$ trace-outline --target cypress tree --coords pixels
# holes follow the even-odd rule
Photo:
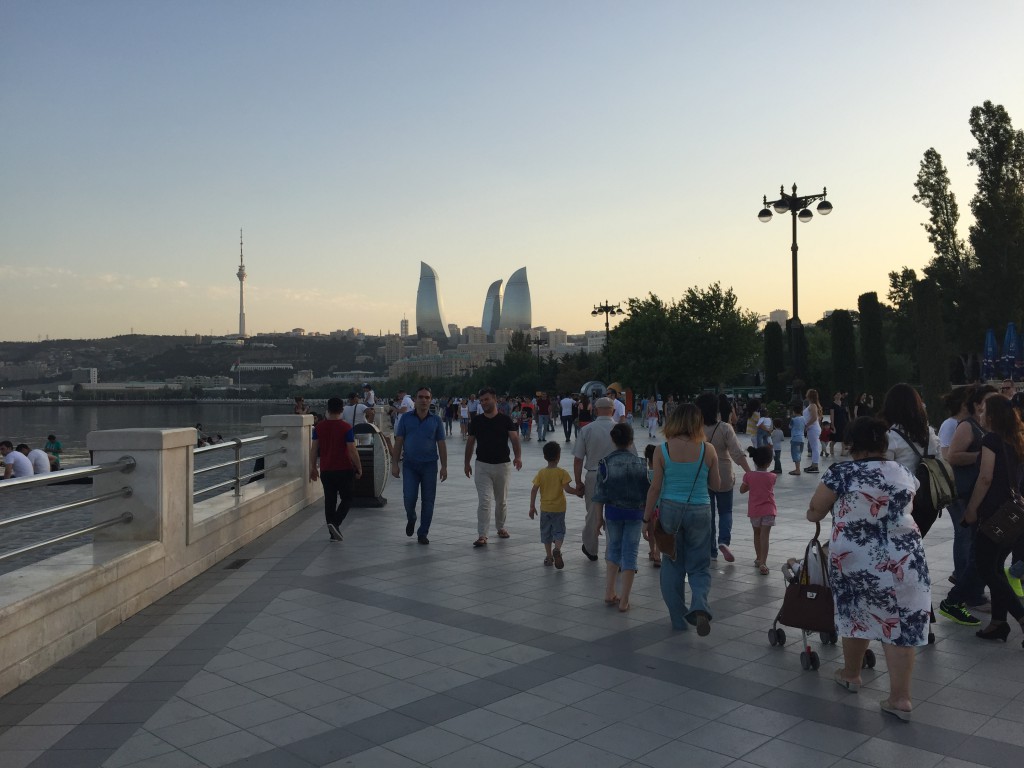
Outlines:
[[[764,340],[765,399],[770,402],[772,401],[785,402],[785,386],[781,378],[785,367],[783,330],[777,322],[769,322],[765,327],[763,336]]]
[[[887,387],[887,362],[883,330],[882,309],[875,292],[869,292],[858,296],[858,309],[860,314],[861,336],[861,358],[863,366],[863,383],[864,390],[875,397],[876,404],[880,404]]]

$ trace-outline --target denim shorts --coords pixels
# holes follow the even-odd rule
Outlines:
[[[540,521],[541,541],[545,544],[556,542],[564,541],[566,531],[565,518],[565,513],[557,512],[542,512],[540,514]]]
[[[791,441],[791,454],[792,460],[796,463],[800,463],[802,456],[804,447],[804,443]]]

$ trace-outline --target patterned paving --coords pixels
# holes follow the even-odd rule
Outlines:
[[[343,529],[345,542],[330,545],[319,508],[311,508],[230,558],[250,558],[238,571],[220,564],[0,701],[0,763],[6,768],[29,766],[257,766],[476,767],[760,766],[764,768],[1019,767],[1024,761],[1024,652],[1017,632],[1006,645],[980,643],[969,629],[939,620],[936,644],[918,653],[913,724],[902,724],[877,711],[888,684],[882,654],[860,693],[852,696],[830,682],[840,651],[811,640],[823,660],[819,672],[801,671],[796,631],[785,648],[770,648],[766,636],[784,587],[777,565],[800,554],[813,529],[802,517],[816,478],[782,476],[779,489],[780,520],[773,534],[770,577],[756,574],[744,500],[738,494],[733,565],[718,561],[712,588],[713,630],[708,638],[671,631],[658,589],[657,573],[643,560],[629,614],[607,608],[601,600],[604,565],[587,561],[578,550],[583,502],[571,499],[565,570],[546,569],[535,523],[527,518],[530,479],[542,463],[537,442],[524,445],[526,468],[512,480],[509,538],[474,550],[476,491],[460,471],[462,444],[457,435],[450,445],[452,478],[442,485],[429,547],[406,538],[397,485],[388,488],[392,501],[384,510],[355,510]],[[951,558],[949,520],[942,518],[927,542],[937,602],[944,594]]]

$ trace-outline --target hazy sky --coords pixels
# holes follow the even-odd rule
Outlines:
[[[486,287],[528,266],[535,322],[576,332],[604,326],[589,315],[594,304],[654,292],[667,299],[716,281],[733,286],[743,306],[761,313],[791,306],[789,217],[760,224],[761,197],[796,182],[802,194],[828,187],[834,213],[799,226],[801,317],[813,322],[827,309],[852,307],[862,291],[886,292],[888,270],[925,264],[932,252],[920,225],[928,216],[910,197],[921,156],[932,145],[945,157],[967,226],[976,173],[966,162],[969,109],[987,99],[1005,105],[1018,128],[1024,127],[1024,4],[1018,0],[828,3],[787,2],[352,2],[5,0],[0,4],[0,288],[4,339],[95,337],[126,333],[228,333],[237,330],[238,230],[245,227],[247,327],[250,333],[291,329],[397,331],[403,313],[413,321],[420,259],[438,270],[449,322],[479,326]]]

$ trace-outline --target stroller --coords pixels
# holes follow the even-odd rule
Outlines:
[[[773,647],[783,647],[787,639],[784,631],[778,624],[800,629],[803,648],[800,655],[801,668],[805,670],[817,670],[820,666],[820,656],[810,646],[808,639],[812,633],[817,633],[822,645],[835,645],[839,640],[834,621],[834,610],[829,580],[827,555],[819,540],[820,524],[816,524],[815,536],[808,544],[802,562],[791,557],[782,568],[786,584],[786,597],[768,633],[769,644]],[[873,650],[867,649],[862,664],[864,668],[874,668],[876,660]]]

